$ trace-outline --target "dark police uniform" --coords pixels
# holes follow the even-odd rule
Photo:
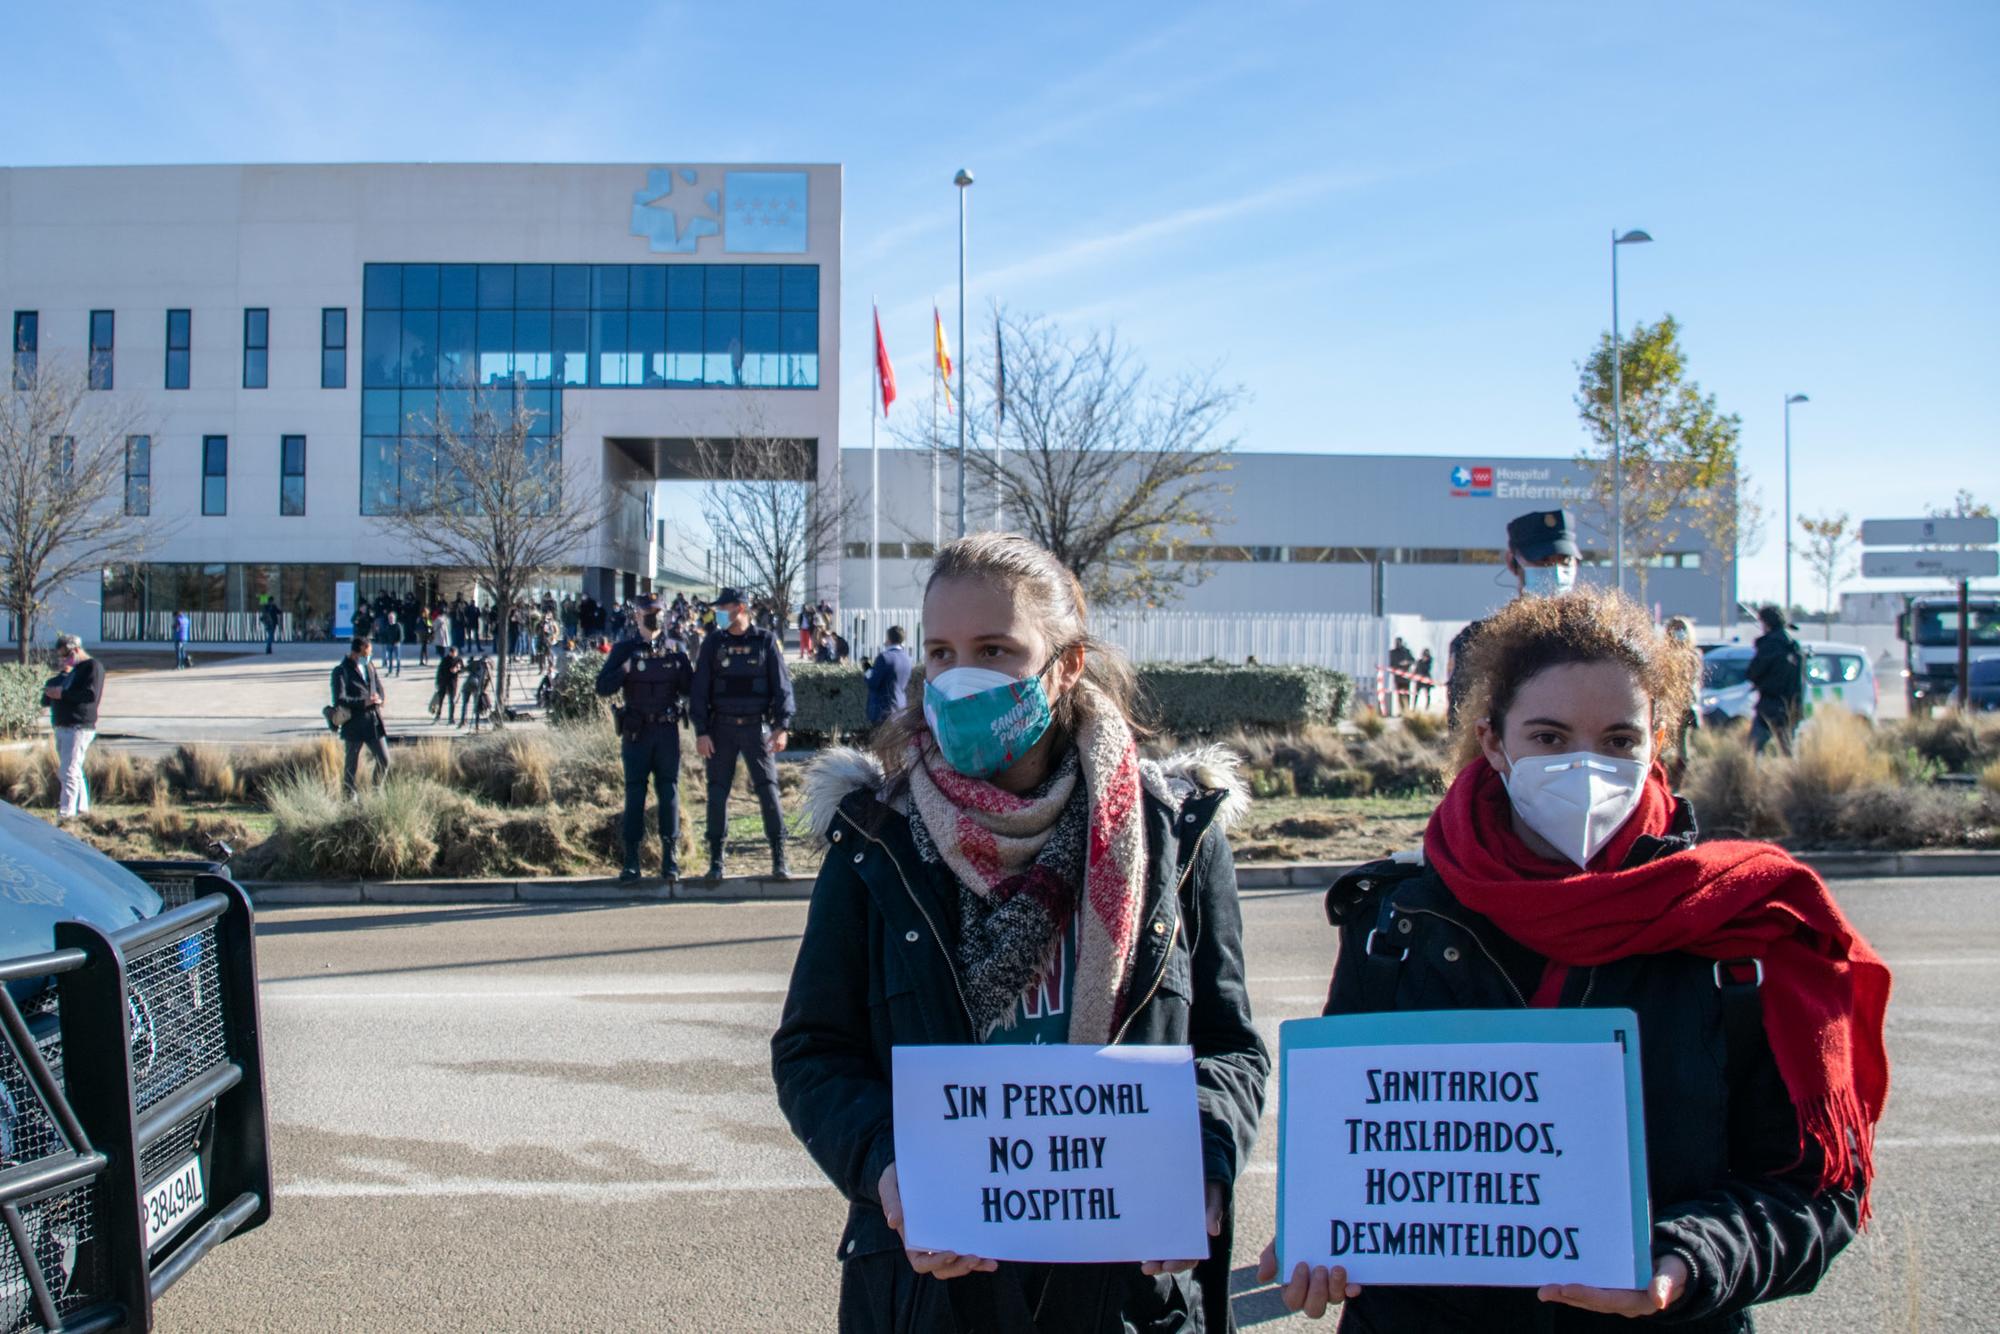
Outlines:
[[[659,830],[662,840],[662,876],[669,881],[678,879],[680,724],[694,679],[693,667],[678,643],[663,634],[655,639],[635,638],[622,641],[611,649],[595,685],[603,697],[622,692],[623,703],[616,710],[625,784],[625,804],[622,826],[625,879],[637,877],[640,847],[644,834],[644,811],[649,777],[657,793]]]
[[[1580,560],[1580,552],[1574,538],[1574,526],[1567,509],[1536,511],[1518,516],[1507,524],[1509,548],[1525,561],[1544,561],[1555,555],[1566,554]],[[1483,618],[1468,623],[1450,642],[1447,653],[1447,724],[1455,728],[1465,689],[1462,669],[1465,655],[1483,627]]]
[[[754,626],[740,634],[720,628],[703,639],[694,673],[690,713],[696,735],[710,737],[716,750],[707,763],[707,831],[712,875],[719,875],[727,826],[725,809],[739,754],[744,759],[760,803],[765,833],[773,854],[774,873],[784,873],[785,836],[774,761],[763,729],[766,723],[774,730],[788,730],[794,710],[793,692],[780,641],[768,630]]]

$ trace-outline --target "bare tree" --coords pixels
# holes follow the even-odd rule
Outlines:
[[[435,443],[427,457],[405,442],[400,497],[378,522],[405,543],[421,564],[466,572],[491,591],[501,628],[496,633],[496,700],[503,706],[507,692],[509,638],[503,626],[511,608],[542,574],[576,563],[578,548],[609,515],[609,497],[601,486],[584,486],[565,476],[562,429],[552,422],[544,433],[541,414],[510,386],[475,390],[461,419],[440,415],[433,424]],[[495,712],[495,723],[504,723],[504,707]]]
[[[136,558],[149,532],[148,505],[126,495],[128,437],[150,435],[134,405],[116,391],[93,391],[82,366],[62,357],[45,355],[18,365],[0,408],[0,604],[12,617],[19,637],[19,661],[28,662],[31,641],[58,591],[72,580]]]
[[[1156,381],[1110,329],[1073,337],[1043,318],[1000,314],[995,331],[1001,347],[987,359],[985,402],[995,405],[994,419],[967,423],[975,439],[967,451],[968,491],[983,491],[1010,524],[1051,551],[1075,573],[1093,600],[1116,605],[1163,606],[1206,574],[1200,540],[1212,536],[1224,504],[1233,438],[1226,434],[1229,418],[1247,396],[1240,386],[1219,384],[1213,373],[1193,373]],[[908,442],[939,450],[948,476],[956,466],[955,440],[938,441],[923,429]]]
[[[1699,510],[1696,517],[1697,526],[1712,544],[1723,564],[1718,573],[1718,628],[1726,631],[1731,618],[1730,571],[1739,569],[1744,558],[1756,554],[1763,544],[1767,517],[1760,491],[1745,473],[1735,473],[1721,483],[1711,501]]]
[[[1797,523],[1805,536],[1801,554],[1805,563],[1822,587],[1824,594],[1823,637],[1830,638],[1830,625],[1834,608],[1835,587],[1839,582],[1853,576],[1857,568],[1851,556],[1859,541],[1858,528],[1852,525],[1848,513],[1800,516]]]
[[[1596,503],[1607,535],[1613,532],[1619,476],[1622,480],[1626,559],[1636,569],[1639,598],[1644,601],[1649,565],[1667,552],[1691,529],[1713,533],[1713,509],[1736,504],[1728,484],[1736,469],[1741,419],[1718,411],[1715,398],[1689,377],[1675,319],[1667,314],[1657,324],[1636,326],[1620,345],[1622,443],[1619,468],[1613,469],[1612,337],[1605,333],[1587,361],[1578,366],[1579,380],[1574,404],[1595,445],[1581,460],[1591,466]]]
[[[781,630],[808,571],[817,562],[838,554],[845,529],[859,505],[843,492],[830,495],[817,482],[817,441],[772,435],[757,412],[748,410],[735,437],[696,440],[696,470],[709,481],[701,498],[703,516],[717,547],[730,552],[750,575],[750,595],[770,598],[779,610]]]

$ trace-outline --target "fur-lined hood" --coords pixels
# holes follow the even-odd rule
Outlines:
[[[1176,813],[1187,798],[1198,791],[1219,791],[1224,794],[1216,812],[1216,825],[1226,834],[1247,812],[1251,799],[1236,753],[1221,745],[1206,745],[1182,751],[1158,761],[1141,759],[1141,777],[1147,791]],[[891,783],[880,761],[869,752],[849,747],[834,747],[823,751],[809,763],[804,779],[802,810],[812,836],[824,842],[841,802],[857,790],[881,794]]]

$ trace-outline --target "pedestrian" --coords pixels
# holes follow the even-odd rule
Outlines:
[[[1415,706],[1427,712],[1433,707],[1433,687],[1434,659],[1432,650],[1427,646],[1415,661],[1412,697]]]
[[[1344,1269],[1293,1269],[1284,1303],[1314,1316],[1345,1300],[1352,1329],[1411,1331],[1613,1328],[1585,1317],[1551,1319],[1550,1303],[1620,1317],[1659,1316],[1681,1329],[1749,1330],[1749,1307],[1814,1288],[1866,1216],[1876,1127],[1889,1083],[1883,1029],[1890,974],[1812,869],[1769,842],[1696,839],[1695,812],[1669,789],[1657,758],[1699,683],[1700,655],[1656,631],[1646,610],[1614,590],[1584,590],[1517,602],[1490,618],[1467,654],[1457,774],[1427,828],[1422,854],[1361,865],[1330,890],[1327,910],[1341,933],[1326,1014],[1579,1006],[1632,1010],[1638,1019],[1652,1280],[1635,1289],[1561,1285],[1517,1289],[1349,1284]],[[1270,1279],[1276,1263],[1267,1249],[1260,1276]]]
[[[381,711],[386,696],[381,678],[371,659],[373,641],[363,634],[350,639],[350,652],[334,667],[331,677],[334,716],[344,748],[343,790],[348,797],[356,797],[359,758],[364,749],[372,755],[377,786],[387,777],[389,761],[386,745],[386,730]]]
[[[577,605],[573,598],[566,593],[560,605],[559,614],[564,637],[567,641],[575,639],[579,631],[579,621]]]
[[[172,624],[172,631],[175,650],[175,670],[191,668],[189,649],[192,632],[191,616],[184,608],[175,612]]]
[[[869,665],[865,674],[867,688],[866,717],[870,726],[874,727],[904,710],[912,665],[909,653],[905,645],[906,633],[901,625],[891,625],[886,632],[886,644]]]
[[[274,654],[274,646],[281,619],[275,601],[267,595],[263,598],[259,613],[260,620],[265,633],[266,650],[267,656]]]
[[[805,604],[800,611],[799,630],[800,657],[802,661],[812,661],[814,633],[817,621],[817,612],[811,604]]]
[[[1688,767],[1693,734],[1700,726],[1700,714],[1691,695],[1687,708],[1669,733],[1668,753],[1664,761],[1671,787],[1678,792]],[[1685,616],[1673,616],[1665,622],[1663,630],[1669,641],[1693,649],[1693,626]]]
[[[706,833],[710,857],[707,880],[723,879],[728,797],[739,755],[743,758],[760,805],[774,878],[790,877],[774,755],[785,750],[795,702],[781,642],[768,630],[750,625],[750,607],[740,590],[726,587],[717,594],[718,624],[727,624],[703,642],[696,665],[689,707],[699,756],[706,762],[707,808]]]
[[[1232,762],[1209,752],[1154,763],[1139,756],[1135,673],[1117,649],[1091,636],[1082,586],[1055,557],[1020,536],[981,533],[940,550],[924,596],[926,691],[878,731],[868,753],[836,749],[815,762],[806,782],[809,826],[828,843],[772,1051],[778,1100],[794,1133],[849,1201],[838,1312],[840,1330],[1179,1331],[1230,1329],[1231,1199],[1256,1137],[1270,1065],[1244,987],[1241,921],[1227,831],[1249,804]],[[1125,1264],[1006,1263],[906,1246],[893,1114],[894,1047],[938,1043],[1191,1045],[1199,1103],[1208,1244],[1204,1254]]]
[[[414,629],[419,649],[419,667],[428,666],[428,656],[435,629],[434,620],[429,605],[422,605],[417,608],[410,622]]]
[[[1528,512],[1509,521],[1506,528],[1508,544],[1504,557],[1505,570],[1516,582],[1515,598],[1549,596],[1570,590],[1576,583],[1581,557],[1575,538],[1572,517],[1566,509]],[[1446,661],[1447,720],[1456,728],[1463,688],[1458,684],[1459,668],[1484,623],[1480,619],[1468,623],[1449,643]]]
[[[95,735],[105,682],[104,666],[85,652],[79,636],[65,632],[57,636],[56,649],[59,672],[44,685],[44,697],[50,708],[50,720],[56,743],[59,776],[58,819],[66,822],[90,811],[90,798],[85,772],[85,755]]]
[[[460,691],[460,708],[458,722],[460,729],[470,725],[475,733],[479,731],[484,718],[492,709],[490,690],[492,681],[492,661],[482,652],[476,652],[464,671]]]
[[[401,676],[401,647],[405,630],[395,610],[385,610],[382,614],[378,633],[385,652],[386,674],[390,676]]]
[[[434,675],[434,692],[429,708],[430,719],[436,723],[442,710],[447,724],[456,724],[458,692],[464,665],[455,646],[448,646],[441,651]]]
[[[1753,655],[1746,669],[1746,679],[1757,692],[1750,742],[1758,753],[1774,741],[1780,753],[1790,755],[1804,697],[1807,651],[1788,630],[1784,613],[1775,605],[1764,605],[1757,614],[1765,632],[1754,641]]]
[[[1415,667],[1415,656],[1401,636],[1394,639],[1388,658],[1395,712],[1407,713],[1409,707],[1412,675]]]
[[[648,597],[639,604],[639,636],[620,644],[605,657],[595,684],[599,696],[622,695],[622,705],[614,707],[624,779],[625,802],[621,830],[624,859],[619,880],[629,885],[640,877],[640,851],[645,829],[644,812],[649,780],[656,794],[662,851],[662,881],[670,888],[679,882],[678,846],[679,834],[680,725],[693,684],[693,666],[678,644],[665,635],[665,612],[656,598]]]

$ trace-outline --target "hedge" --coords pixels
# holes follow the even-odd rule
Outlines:
[[[1328,668],[1305,666],[1252,666],[1215,663],[1152,663],[1137,668],[1152,721],[1170,732],[1200,734],[1222,732],[1237,728],[1257,730],[1294,728],[1317,723],[1335,723],[1345,716],[1352,699],[1352,682],[1346,675]]]
[[[1353,693],[1350,678],[1331,669],[1311,667],[1160,663],[1140,666],[1138,672],[1147,715],[1161,727],[1179,734],[1206,734],[1240,728],[1256,730],[1289,729],[1316,723],[1335,723],[1346,714]],[[858,666],[800,663],[790,668],[796,703],[794,729],[802,745],[860,734],[865,728],[866,685]]]
[[[0,664],[0,737],[15,738],[33,735],[39,731],[47,716],[48,705],[43,697],[43,689],[51,674],[47,664],[11,662]]]

